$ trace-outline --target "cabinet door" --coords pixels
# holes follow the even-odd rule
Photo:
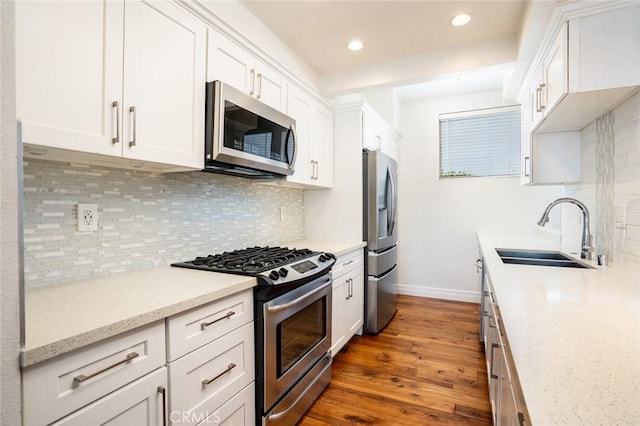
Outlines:
[[[527,98],[521,105],[521,184],[523,185],[531,183],[531,131],[533,130],[531,117],[532,113],[531,109],[532,105]]]
[[[201,23],[174,4],[164,1],[148,2],[134,0],[125,2],[124,92],[123,101],[125,118],[123,127],[125,139],[124,156],[128,158],[199,168],[204,166],[204,115],[205,93],[206,29]]]
[[[254,59],[246,50],[225,36],[214,30],[208,29],[208,52],[207,75],[207,81],[211,81],[220,80],[252,96],[256,95]]]
[[[293,175],[286,178],[287,182],[303,184],[310,184],[313,174],[313,166],[309,151],[310,141],[311,100],[306,94],[299,89],[292,86],[289,89],[287,97],[287,114],[296,120],[297,147],[298,151],[296,155],[295,171]]]
[[[312,112],[310,135],[311,156],[315,163],[315,185],[330,188],[333,184],[333,117],[331,111],[319,104],[316,104]]]
[[[332,329],[331,327],[332,339],[331,350],[332,356],[336,355],[346,342],[346,333],[345,329],[346,319],[346,300],[348,296],[348,287],[346,281],[343,277],[338,277],[334,279],[332,291]]]
[[[567,57],[567,24],[565,23],[561,28],[551,48],[543,61],[544,83],[543,98],[544,114],[548,114],[567,92],[568,86]]]
[[[345,310],[346,319],[346,339],[347,341],[354,335],[360,332],[363,322],[364,294],[364,271],[363,267],[359,267],[347,275],[349,291]]]
[[[63,2],[21,1],[16,3],[16,116],[22,120],[23,139],[25,143],[111,155],[122,155],[121,139],[114,141],[118,134],[118,113],[122,106],[114,107],[112,103],[121,101],[122,85],[122,45],[123,1]]]
[[[133,425],[144,426],[166,425],[167,408],[166,403],[166,398],[167,378],[166,367],[162,367],[154,372],[114,392],[52,424],[54,426],[84,426],[94,424],[114,426],[129,426]]]
[[[256,96],[257,99],[274,108],[280,111],[286,111],[287,91],[287,81],[279,74],[266,65],[256,61],[256,65],[254,69],[255,78]]]

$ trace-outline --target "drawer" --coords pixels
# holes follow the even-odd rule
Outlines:
[[[228,401],[221,407],[211,414],[203,421],[197,425],[209,425],[214,424],[220,426],[234,426],[247,425],[251,426],[256,424],[255,417],[255,382],[252,383]]]
[[[165,364],[165,332],[164,321],[160,321],[91,345],[24,369],[22,378],[23,388],[24,426],[48,424],[84,406],[158,368]]]
[[[163,367],[104,397],[54,423],[50,426],[76,426],[99,425],[103,426],[114,425],[163,425],[163,416],[167,415],[163,397],[159,389],[167,389],[167,369]]]
[[[188,353],[244,325],[253,321],[253,289],[245,291],[188,311],[169,318],[167,322],[167,333],[168,337],[167,360],[171,362]]]
[[[180,413],[181,419],[189,420],[180,424],[195,424],[218,409],[222,404],[253,381],[255,376],[254,367],[254,324],[252,322],[240,328],[169,364],[170,396],[170,407],[171,413]]]
[[[360,248],[359,249],[346,253],[338,257],[335,264],[332,269],[332,274],[334,279],[335,279],[346,273],[347,273],[354,269],[363,265],[364,263],[364,249]]]

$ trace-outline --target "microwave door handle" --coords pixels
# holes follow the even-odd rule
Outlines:
[[[293,140],[294,146],[293,157],[289,163],[289,168],[290,170],[294,170],[294,166],[297,158],[298,150],[298,141],[296,132],[294,124],[289,128],[287,136],[286,152],[288,153],[288,146],[290,142],[289,134],[293,134]]]

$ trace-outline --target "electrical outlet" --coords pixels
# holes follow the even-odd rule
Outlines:
[[[626,227],[626,206],[624,205],[615,205],[614,208],[614,227],[619,228],[625,229]]]
[[[280,208],[280,217],[281,221],[285,220],[287,216],[286,206],[285,205],[281,205]]]
[[[98,206],[95,204],[77,204],[78,213],[78,218],[77,227],[78,231],[94,231],[98,230]]]

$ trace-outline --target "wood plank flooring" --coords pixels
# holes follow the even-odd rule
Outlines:
[[[355,336],[333,360],[331,383],[298,424],[302,426],[337,425],[391,425],[395,426],[450,425],[491,425],[491,411],[488,392],[486,367],[482,345],[478,341],[479,328],[478,321],[479,305],[475,304],[406,296],[398,296],[398,313],[379,335]]]

